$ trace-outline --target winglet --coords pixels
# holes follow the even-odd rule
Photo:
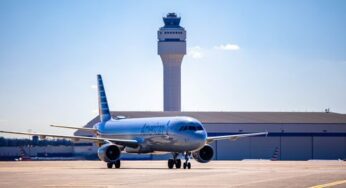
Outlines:
[[[97,75],[98,89],[98,94],[99,112],[100,120],[101,122],[105,122],[111,119],[111,115],[109,109],[106,95],[102,79],[101,75]]]

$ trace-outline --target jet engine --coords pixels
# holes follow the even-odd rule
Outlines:
[[[98,151],[98,156],[100,160],[107,162],[115,162],[120,158],[121,152],[120,148],[116,145],[112,144],[105,144],[99,148]]]
[[[214,155],[214,151],[213,147],[210,147],[212,146],[206,144],[204,147],[199,150],[192,153],[193,158],[197,161],[201,163],[206,163],[210,161],[213,157]]]

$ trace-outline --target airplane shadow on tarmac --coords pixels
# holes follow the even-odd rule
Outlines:
[[[157,167],[159,168],[137,168],[139,167],[135,168],[129,168],[131,167],[125,168],[127,167],[123,168],[116,169],[112,168],[113,169],[104,168],[100,167],[102,168],[82,168],[85,169],[98,169],[113,170],[113,171],[118,170],[169,170],[171,171],[182,170],[186,171],[191,170],[211,170],[214,168],[198,168],[192,169],[194,168],[188,169],[182,169],[184,168],[179,169],[175,169],[161,168]]]

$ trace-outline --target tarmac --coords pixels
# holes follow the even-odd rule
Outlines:
[[[167,161],[122,161],[122,167],[119,169],[107,169],[105,163],[100,161],[30,161],[8,162],[0,162],[0,187],[93,187],[139,187],[143,188],[148,187],[216,187],[266,187],[270,188],[285,187],[346,187],[346,161],[276,161],[254,160],[246,160],[244,161],[214,161],[204,164],[192,161],[192,169],[167,169]]]

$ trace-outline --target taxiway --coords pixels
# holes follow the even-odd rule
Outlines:
[[[107,169],[105,163],[98,161],[32,161],[10,162],[0,162],[0,187],[142,187],[216,187],[302,187],[307,187],[331,184],[335,187],[346,187],[346,161],[259,161],[213,161],[206,164],[202,164],[192,161],[192,169],[188,170],[180,169],[167,169],[167,161],[122,161],[122,169]]]

